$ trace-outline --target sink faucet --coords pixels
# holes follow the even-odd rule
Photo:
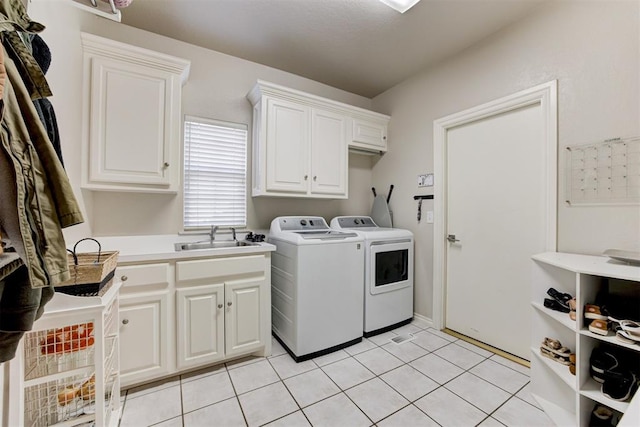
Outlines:
[[[233,241],[237,241],[236,234],[236,229],[232,227],[230,228],[232,232],[232,237]]]
[[[209,237],[210,235],[210,240],[212,243],[215,239],[215,235],[218,228],[218,226],[214,225],[212,225],[210,230]]]

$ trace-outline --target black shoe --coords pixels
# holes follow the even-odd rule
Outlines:
[[[590,356],[590,373],[592,377],[596,382],[603,383],[611,376],[615,376],[613,369],[619,366],[618,358],[613,354],[611,352],[605,351],[599,348],[594,348]]]
[[[568,304],[566,306],[559,303],[558,300],[545,298],[544,301],[544,306],[553,310],[554,310],[565,313],[569,313],[570,311]]]
[[[605,406],[600,404],[596,404],[591,414],[589,425],[591,427],[608,427],[612,426],[613,415],[613,411],[609,408]]]
[[[601,387],[601,390],[604,395],[616,401],[626,401],[631,395],[636,382],[636,377],[631,371],[627,371],[622,373],[615,373],[615,375],[608,375]]]
[[[569,302],[573,297],[573,296],[567,293],[562,293],[558,291],[553,288],[549,288],[547,292],[547,294],[557,301],[560,305],[569,309]]]

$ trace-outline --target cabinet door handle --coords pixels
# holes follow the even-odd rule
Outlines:
[[[123,324],[125,325],[129,323],[129,320],[127,319],[123,319],[122,321],[122,325]]]
[[[314,176],[313,179],[313,181],[316,181],[317,180],[317,176]]]
[[[121,277],[121,281],[123,281],[123,282],[128,280],[128,277],[126,275],[122,275]]]
[[[219,303],[221,304],[217,304],[219,305],[217,306],[219,310],[220,309],[223,308],[223,304]]]
[[[305,175],[304,178],[304,180],[308,180],[308,175]]]
[[[230,300],[228,303],[227,301],[227,306],[231,306],[232,304],[232,303]]]
[[[166,168],[167,168],[171,165],[167,162],[164,162],[163,166]]]

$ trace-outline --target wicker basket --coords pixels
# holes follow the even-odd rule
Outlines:
[[[105,286],[114,275],[114,271],[116,267],[119,251],[103,252],[100,244],[97,240],[90,238],[85,238],[76,242],[72,251],[68,249],[68,261],[71,278],[68,280],[59,284],[55,288],[56,291],[74,295],[86,295],[93,294],[97,295],[101,288]],[[90,240],[95,242],[98,246],[98,252],[82,253],[78,253],[76,249],[79,243],[86,240]]]

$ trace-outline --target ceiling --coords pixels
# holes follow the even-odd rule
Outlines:
[[[460,51],[521,18],[545,0],[423,0],[404,14],[400,14],[377,0],[134,0],[130,6],[122,11],[122,20],[125,24],[286,71],[370,98],[376,96],[414,74]]]

